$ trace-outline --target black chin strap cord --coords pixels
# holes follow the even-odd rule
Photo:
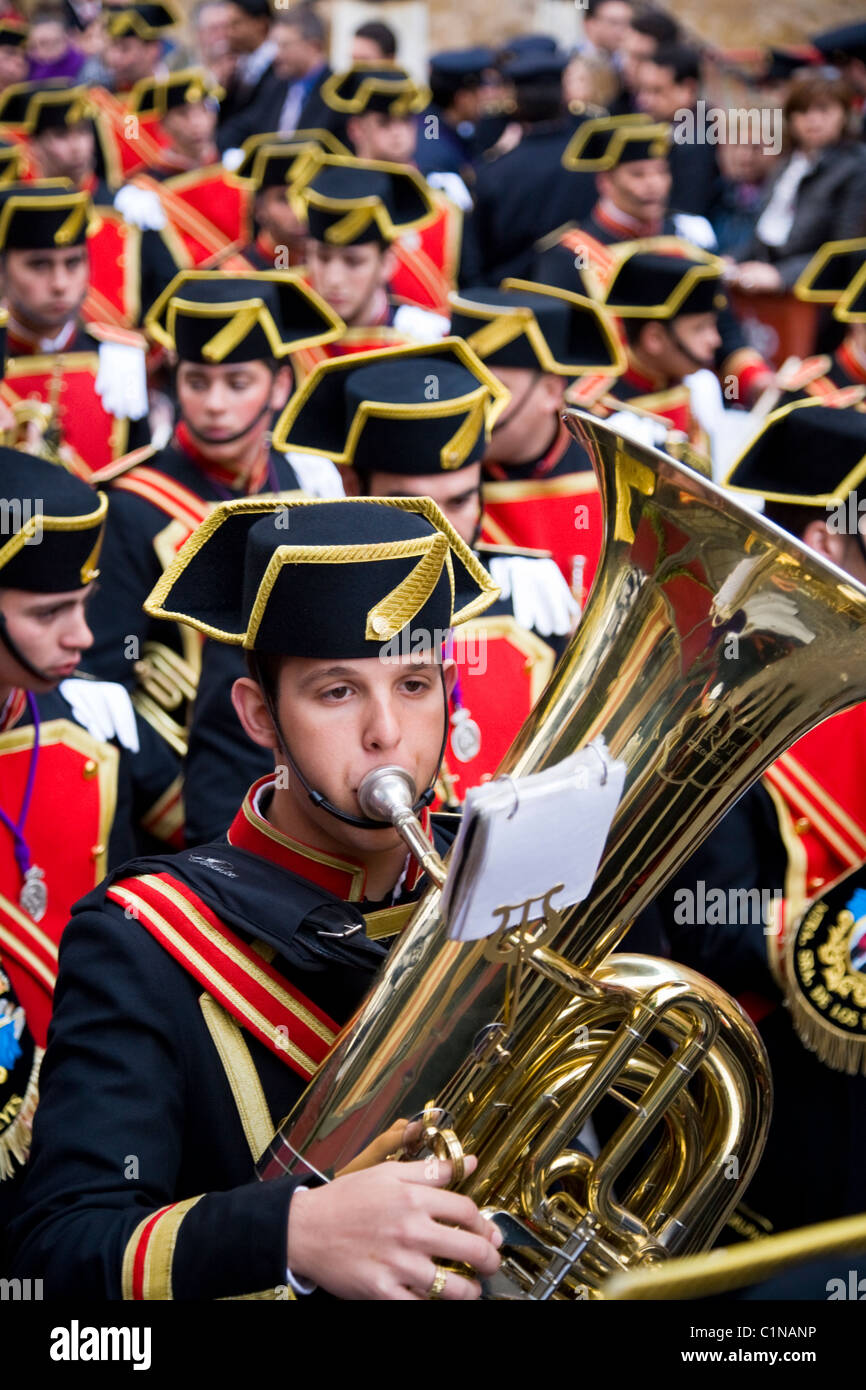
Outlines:
[[[241,439],[258,425],[261,419],[267,414],[273,412],[269,400],[250,422],[241,430],[232,435],[216,440],[211,438],[195,429],[187,419],[183,417],[188,431],[198,440],[213,447],[236,442]]]
[[[352,815],[339,809],[320,792],[311,787],[290,751],[280,723],[272,695],[265,680],[256,654],[252,653],[257,679],[263,694],[266,706],[276,733],[280,749],[291,772],[297,777],[313,804],[343,822],[362,829],[387,830],[392,828],[390,822]],[[444,730],[435,772],[431,783],[411,808],[416,816],[431,803],[435,796],[435,784],[444,756],[450,722],[448,696],[444,678],[444,669],[439,666],[444,706]]]
[[[711,365],[697,357],[683,342],[675,331],[674,320],[671,320],[667,327],[668,334],[673,343],[683,356],[694,365],[695,370],[706,369],[711,369]]]
[[[49,684],[56,684],[55,678],[36,667],[26,658],[12,638],[9,632],[5,615],[0,610],[0,640],[17,663],[32,676],[40,681]]]

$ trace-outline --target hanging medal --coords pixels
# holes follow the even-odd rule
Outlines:
[[[480,754],[482,741],[481,729],[462,700],[461,683],[458,676],[451,694],[452,712],[450,718],[451,729],[450,744],[453,755],[460,763],[470,763]],[[446,657],[453,657],[453,633],[449,637],[446,649]]]
[[[14,837],[14,854],[22,879],[18,900],[20,906],[34,922],[41,922],[47,909],[47,890],[44,871],[32,862],[29,846],[24,835],[24,830],[32,798],[39,753],[40,723],[37,705],[32,693],[27,692],[27,700],[33,724],[34,738],[23,799],[17,822],[13,822],[10,816],[0,807],[0,820]]]

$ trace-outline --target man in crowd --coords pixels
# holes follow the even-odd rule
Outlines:
[[[433,341],[447,332],[447,319],[411,303],[403,303],[393,291],[399,264],[398,241],[430,224],[436,213],[429,189],[419,174],[407,166],[314,153],[301,161],[289,190],[290,202],[307,218],[306,269],[310,285],[347,325],[340,339],[300,353],[297,360],[303,375],[323,357],[409,342]]]
[[[109,323],[83,322],[80,314],[89,290],[90,270],[87,239],[91,208],[88,194],[66,187],[36,182],[0,188],[0,276],[4,303],[9,309],[8,349],[10,356],[2,391],[8,403],[39,423],[45,451],[84,478],[147,439],[147,397],[143,340]]]
[[[671,205],[679,211],[707,217],[711,215],[718,192],[720,176],[715,145],[703,139],[677,137],[678,121],[682,130],[688,131],[688,125],[683,125],[684,116],[688,114],[693,127],[697,117],[695,112],[700,86],[700,55],[697,49],[684,44],[659,45],[652,57],[641,62],[638,70],[636,95],[637,107],[657,122],[674,123],[674,139],[669,156],[672,179]]]
[[[331,72],[327,62],[327,32],[322,20],[311,8],[300,3],[292,8],[279,10],[275,14],[266,47],[271,54],[269,65],[242,100],[240,91],[234,91],[223,108],[217,139],[222,150],[240,146],[251,136],[261,131],[272,131],[291,136],[298,127],[317,127],[326,123],[326,110],[320,96],[320,88]]]
[[[443,700],[454,683],[454,666],[429,639],[485,608],[497,590],[430,500],[355,501],[227,503],[214,512],[148,603],[152,614],[175,614],[221,640],[244,640],[252,672],[233,687],[235,707],[249,737],[273,751],[277,770],[250,789],[227,837],[208,856],[195,852],[130,865],[85,900],[67,931],[52,1045],[44,1067],[33,1154],[14,1235],[18,1269],[43,1279],[46,1296],[141,1299],[299,1296],[317,1285],[344,1299],[478,1298],[478,1277],[496,1271],[499,1236],[467,1197],[443,1191],[452,1174],[449,1162],[382,1163],[401,1144],[402,1123],[361,1154],[358,1168],[322,1185],[310,1176],[255,1182],[255,1163],[368,985],[383,953],[364,931],[365,911],[400,908],[418,894],[418,873],[392,827],[363,818],[356,790],[365,773],[392,761],[404,766],[422,795],[436,780],[445,730]],[[393,639],[417,654],[419,637],[426,651],[390,664],[381,659],[382,644]],[[121,1152],[138,1156],[134,1178],[116,1156]],[[211,964],[200,970],[203,929]],[[406,600],[393,605],[395,583]]]

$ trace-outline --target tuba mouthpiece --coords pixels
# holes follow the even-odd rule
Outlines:
[[[406,770],[396,765],[387,765],[370,771],[363,779],[358,789],[358,800],[364,815],[370,818],[395,823],[397,815],[407,812],[411,814],[416,798],[415,782]]]

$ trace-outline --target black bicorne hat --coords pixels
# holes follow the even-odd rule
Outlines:
[[[793,292],[797,298],[807,302],[836,303],[848,288],[866,260],[866,236],[825,242],[815,253],[796,281]]]
[[[454,471],[481,459],[496,418],[508,402],[509,393],[462,340],[454,337],[433,344],[347,355],[318,364],[288,404],[274,432],[274,447],[324,455],[340,465],[353,465],[360,473],[380,472],[421,476]]]
[[[427,184],[418,172],[408,166],[388,162],[333,156],[316,153],[300,161],[300,165],[289,191],[289,198],[297,214],[306,219],[310,237],[332,245],[345,245],[376,241],[387,244],[404,233],[427,225],[435,215],[436,208]]]
[[[859,488],[866,476],[866,413],[859,409],[828,406],[813,400],[793,402],[774,411],[768,416],[759,434],[753,438],[735,461],[726,481],[727,486],[767,500],[817,508],[839,504]]]
[[[619,116],[590,117],[581,123],[566,147],[561,160],[562,166],[570,171],[592,173],[610,170],[624,163],[668,157],[671,140],[671,128],[668,124],[651,122],[646,115],[638,113]]]
[[[68,180],[58,179],[12,184],[0,188],[0,250],[38,250],[64,248],[85,244],[92,209],[89,193],[74,189]]]
[[[861,263],[851,282],[840,297],[834,309],[834,317],[842,322],[853,323],[866,323],[866,258]]]
[[[363,114],[377,112],[396,117],[407,117],[420,112],[429,105],[431,95],[428,87],[418,82],[403,68],[395,64],[387,66],[375,63],[355,63],[350,69],[329,75],[320,88],[320,96],[327,106],[342,115]]]
[[[380,657],[383,645],[397,639],[415,649],[417,634],[430,646],[432,632],[442,640],[448,629],[484,611],[500,593],[477,559],[429,498],[311,500],[286,498],[246,498],[218,505],[192,535],[144,604],[148,614],[186,623],[214,639],[262,653],[324,659]]]
[[[483,287],[465,289],[449,296],[452,312],[451,332],[464,338],[488,367],[519,367],[569,377],[599,373],[620,375],[626,364],[622,346],[603,309],[585,296],[532,281],[506,279],[498,289]]]
[[[332,341],[345,330],[341,318],[296,274],[285,271],[261,271],[231,278],[218,271],[181,271],[166,288],[146,314],[145,327],[153,339],[162,346],[175,352],[180,360],[212,365],[288,357],[294,351]]]
[[[107,497],[62,468],[39,457],[0,446],[0,507],[6,508],[0,546],[0,588],[12,588],[41,593],[63,593],[86,587],[98,574],[98,561],[108,503]]]
[[[25,23],[7,16],[0,21],[0,46],[22,48],[27,42],[29,31]]]
[[[15,143],[0,141],[0,188],[7,186],[16,182],[20,173],[22,160],[22,147]]]
[[[136,83],[129,96],[128,107],[133,114],[162,116],[170,109],[210,101],[216,104],[224,95],[222,88],[211,80],[206,72],[200,69],[188,69],[182,71],[170,73],[164,77],[148,77]]]
[[[87,87],[80,87],[54,89],[41,87],[30,97],[25,114],[25,124],[29,135],[38,136],[47,130],[68,128],[84,121],[93,121],[97,116],[96,108],[91,104]]]
[[[674,237],[658,237],[625,243],[613,251],[611,264],[603,285],[599,284],[596,273],[591,269],[583,273],[607,310],[618,317],[669,320],[681,315],[720,311],[727,301],[722,290],[723,261],[708,253],[697,257],[695,247]]]
[[[318,151],[351,158],[351,151],[329,130],[322,128],[303,128],[295,131],[288,137],[276,132],[258,133],[245,140],[242,147],[243,158],[234,170],[238,177],[247,178],[259,189],[288,184],[294,178],[297,157]]]
[[[181,20],[174,6],[166,3],[103,4],[102,13],[103,21],[108,35],[113,38],[121,38],[131,34],[145,41],[159,40]]]
[[[31,133],[29,120],[33,99],[55,93],[63,99],[69,92],[68,83],[63,79],[51,79],[41,82],[24,82],[9,85],[0,92],[0,126],[9,126],[26,133]]]

